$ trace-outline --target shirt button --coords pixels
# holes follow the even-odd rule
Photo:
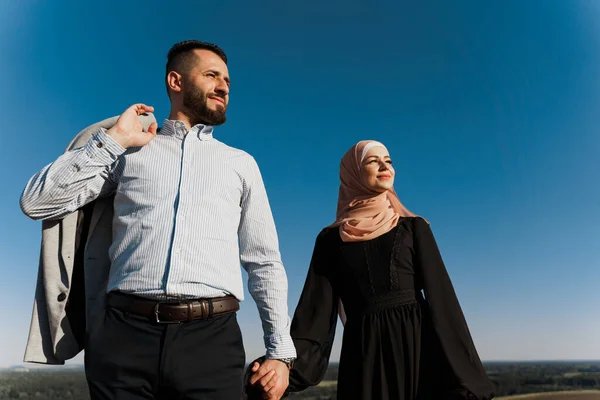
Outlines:
[[[97,143],[97,147],[100,148],[104,147],[103,146],[103,144],[104,143],[101,142]]]
[[[57,296],[57,300],[60,302],[64,301],[67,297],[66,293],[62,292],[64,293],[61,293]]]
[[[71,170],[73,171],[71,172],[77,172],[79,171],[79,167],[77,165],[73,165],[75,166],[72,166]]]

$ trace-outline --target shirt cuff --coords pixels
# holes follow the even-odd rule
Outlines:
[[[275,336],[265,337],[266,354],[266,358],[269,359],[296,358],[297,357],[296,350],[293,343],[292,337],[288,334],[281,336]]]
[[[92,137],[85,146],[86,154],[91,158],[98,159],[102,163],[109,165],[116,161],[118,157],[126,151],[126,150],[110,136],[106,132],[104,128],[100,128]]]

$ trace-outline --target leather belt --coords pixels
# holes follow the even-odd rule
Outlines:
[[[235,297],[230,296],[208,299],[200,299],[180,301],[161,301],[148,299],[118,292],[112,292],[108,294],[107,305],[118,310],[147,318],[157,323],[175,323],[188,322],[193,320],[206,319],[218,315],[236,312],[239,310],[239,302]]]

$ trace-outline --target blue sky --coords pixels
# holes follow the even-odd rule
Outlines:
[[[141,101],[155,106],[159,121],[168,116],[169,106],[163,83],[165,55],[174,42],[191,38],[215,42],[228,52],[232,86],[228,122],[214,132],[221,141],[252,153],[261,167],[279,232],[282,254],[290,282],[290,314],[298,301],[316,234],[335,217],[339,159],[352,144],[362,139],[377,139],[388,145],[397,171],[396,190],[409,209],[429,219],[483,360],[600,359],[600,290],[600,251],[596,224],[600,217],[600,187],[598,179],[600,108],[600,4],[594,0],[527,2],[368,1],[215,2],[127,2],[31,2],[4,1],[0,15],[0,119],[3,123],[0,157],[3,194],[0,198],[1,281],[0,286],[0,365],[20,364],[28,330],[39,255],[40,225],[21,214],[17,201],[28,178],[57,157],[79,130]],[[239,315],[249,359],[263,352],[260,324],[254,303],[248,296]],[[332,359],[338,360],[339,339]]]

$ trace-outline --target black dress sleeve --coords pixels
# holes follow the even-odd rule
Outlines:
[[[468,328],[467,324],[429,224],[421,218],[416,218],[414,224],[414,243],[416,267],[422,282],[424,293],[427,301],[437,349],[445,359],[443,363],[448,368],[444,373],[445,389],[445,398],[489,400],[494,397],[494,388],[487,376],[477,352]]]
[[[331,262],[332,249],[326,243],[324,231],[317,238],[303,290],[292,321],[291,334],[297,353],[297,358],[290,373],[288,392],[295,392],[303,390],[310,386],[315,386],[321,382],[327,370],[335,334],[338,312],[338,295],[332,283],[333,269]]]

